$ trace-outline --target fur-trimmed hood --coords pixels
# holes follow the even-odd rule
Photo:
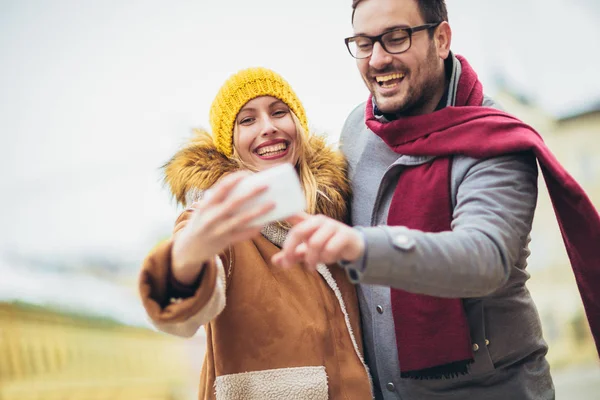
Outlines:
[[[210,135],[204,131],[196,131],[193,138],[164,165],[165,176],[164,181],[179,204],[186,205],[186,195],[193,190],[205,190],[211,187],[223,176],[239,169],[238,165],[217,150]],[[324,138],[313,135],[309,140],[309,144],[314,151],[308,162],[309,169],[313,172],[317,183],[317,213],[326,215],[341,221],[347,221],[348,217],[347,207],[350,199],[350,187],[347,177],[347,164],[341,153],[328,146]]]

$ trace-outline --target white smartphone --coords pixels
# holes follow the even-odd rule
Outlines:
[[[291,164],[286,163],[281,165],[264,170],[249,176],[245,178],[236,185],[231,194],[236,196],[245,194],[260,184],[267,184],[268,188],[265,192],[249,204],[254,205],[260,204],[269,201],[273,201],[275,205],[274,209],[267,214],[254,220],[252,226],[260,226],[272,222],[282,220],[306,209],[306,202],[299,178],[295,169]]]

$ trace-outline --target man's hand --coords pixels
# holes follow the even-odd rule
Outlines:
[[[316,269],[317,263],[331,264],[342,260],[350,262],[356,261],[364,254],[365,244],[362,235],[356,230],[349,226],[323,215],[311,215],[302,213],[287,219],[294,226],[289,232],[281,251],[272,257],[272,261],[276,266],[287,267],[297,263],[304,263],[307,268],[312,270]]]

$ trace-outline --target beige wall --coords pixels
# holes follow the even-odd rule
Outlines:
[[[545,336],[550,345],[549,360],[555,369],[565,366],[597,360],[597,355],[585,317],[580,297],[542,176],[540,175],[538,204],[533,224],[531,248],[528,271],[532,274],[528,286],[538,306],[544,329]],[[545,142],[568,172],[580,183],[596,206],[600,206],[600,112],[588,114],[562,121],[558,121],[534,106],[521,103],[507,93],[500,93],[496,98],[508,113],[512,113],[537,130],[543,137]]]
[[[192,367],[197,358],[202,358],[204,350],[204,337],[197,340],[184,340],[157,333],[147,329],[131,327],[84,317],[69,316],[43,309],[17,306],[13,304],[0,303],[0,400],[86,400],[90,399],[103,400],[187,400],[197,398],[197,388],[198,376],[190,376],[198,370]]]

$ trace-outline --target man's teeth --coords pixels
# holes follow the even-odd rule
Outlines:
[[[405,74],[395,73],[393,74],[392,74],[384,76],[378,76],[377,75],[376,80],[378,83],[382,83],[395,79],[401,79],[405,76],[403,75]]]
[[[264,147],[260,148],[256,151],[259,156],[269,155],[286,150],[287,148],[287,144],[285,143],[277,143],[279,144]]]

